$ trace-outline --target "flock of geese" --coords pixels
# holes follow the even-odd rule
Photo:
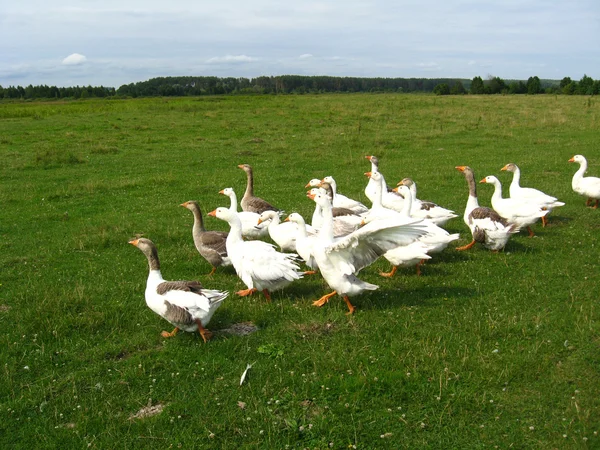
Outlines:
[[[434,203],[417,199],[416,183],[406,177],[393,188],[389,187],[379,169],[379,160],[374,156],[366,156],[371,164],[365,194],[372,204],[371,208],[339,193],[333,177],[309,180],[307,195],[316,205],[309,225],[299,213],[291,213],[281,222],[282,211],[254,194],[254,180],[252,168],[246,164],[237,166],[247,174],[246,189],[240,203],[242,211],[238,211],[237,196],[231,187],[218,192],[230,198],[230,207],[217,207],[207,215],[226,221],[230,227],[230,232],[207,231],[198,202],[189,201],[180,205],[192,211],[194,219],[192,234],[197,251],[212,265],[211,276],[218,267],[231,265],[247,288],[236,293],[241,297],[260,291],[269,302],[272,293],[307,275],[319,272],[332,291],[312,303],[316,306],[324,306],[336,293],[345,301],[350,315],[356,310],[349,299],[367,290],[376,290],[378,286],[361,280],[356,274],[382,256],[391,263],[393,269],[380,275],[391,278],[399,267],[416,267],[417,273],[421,264],[459,238],[459,234],[450,234],[441,227],[457,215],[453,212]],[[545,227],[550,211],[565,204],[537,189],[520,187],[520,169],[512,162],[500,169],[514,173],[508,198],[503,197],[500,181],[494,176],[487,176],[479,182],[493,185],[492,208],[479,206],[474,171],[466,165],[455,168],[465,176],[469,192],[463,218],[472,235],[472,242],[456,249],[463,252],[478,243],[493,251],[502,250],[512,235],[525,228],[533,236],[531,225],[540,219]],[[215,311],[227,296],[228,292],[206,289],[197,281],[167,281],[162,278],[157,250],[151,239],[139,238],[128,242],[140,249],[147,257],[149,268],[145,297],[147,306],[176,327],[172,332],[163,331],[161,336],[172,337],[180,330],[191,332],[198,331],[205,342],[213,335],[206,327]],[[568,161],[581,165],[571,180],[574,192],[587,197],[586,205],[597,209],[600,199],[600,178],[584,176],[588,163],[582,155],[576,155]],[[301,261],[311,270],[301,270]],[[279,246],[265,242],[268,237]]]

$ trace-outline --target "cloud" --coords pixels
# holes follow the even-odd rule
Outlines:
[[[227,55],[220,57],[215,57],[211,58],[206,61],[208,63],[225,63],[229,62],[236,63],[253,62],[258,60],[258,58],[254,58],[246,55]]]
[[[312,58],[313,56],[312,54],[306,53],[308,54],[303,54],[298,57],[300,59],[305,59]]]
[[[86,56],[77,53],[73,53],[62,60],[62,64],[65,65],[80,65],[84,63],[87,59]]]
[[[429,71],[434,71],[441,70],[441,68],[438,63],[434,62],[429,62],[425,63],[419,63],[415,65],[422,70]]]

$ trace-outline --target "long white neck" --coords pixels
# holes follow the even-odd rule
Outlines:
[[[243,241],[242,234],[242,226],[241,221],[237,213],[232,215],[228,222],[230,226],[230,231],[228,234],[226,241],[226,246],[237,243]]]
[[[236,213],[238,212],[237,208],[238,206],[236,193],[232,192],[229,194],[230,202],[230,208],[229,208],[231,212]]]
[[[520,169],[517,167],[516,166],[513,174],[513,178],[511,184],[510,189],[520,189]]]
[[[311,223],[312,227],[318,229],[322,228],[323,222],[323,218],[321,206],[315,203],[315,209],[312,216]]]
[[[587,170],[587,160],[583,159],[580,163],[579,161],[580,167],[574,175],[573,178],[573,182],[575,182],[575,180],[581,180],[584,176],[584,175]]]
[[[297,225],[297,237],[303,239],[307,237],[306,224],[303,220],[297,220],[299,221],[295,222]]]
[[[411,193],[410,195],[406,195],[403,203],[402,206],[400,213],[403,217],[411,217],[411,213],[413,198],[413,194]]]
[[[502,189],[500,181],[496,181],[492,183],[494,187],[494,192],[491,199],[492,203],[496,201],[501,200],[503,199],[502,194]]]
[[[409,187],[410,193],[411,191],[412,200],[415,201],[417,200],[417,191],[416,184],[413,182]]]
[[[322,242],[326,242],[328,243],[333,242],[334,236],[334,231],[333,214],[331,205],[327,205],[329,206],[322,207],[322,211],[323,221],[321,228],[319,232],[319,238]]]

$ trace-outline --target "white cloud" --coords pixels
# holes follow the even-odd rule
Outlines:
[[[306,53],[308,54],[303,54],[298,57],[300,59],[305,59],[312,58],[313,56],[312,54]]]
[[[220,57],[215,57],[211,58],[206,61],[208,63],[216,63],[231,62],[235,63],[248,62],[253,62],[259,59],[244,55],[227,55]]]
[[[82,64],[87,60],[86,56],[76,53],[74,53],[70,55],[63,59],[62,64],[65,65],[78,65]]]

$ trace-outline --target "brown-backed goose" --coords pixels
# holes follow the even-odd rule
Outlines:
[[[206,231],[204,224],[201,209],[196,201],[188,201],[181,204],[180,206],[184,207],[193,213],[194,221],[192,232],[194,243],[200,255],[206,259],[211,264],[212,269],[209,275],[214,274],[218,266],[227,266],[232,264],[227,256],[226,244],[227,232],[217,231]]]
[[[243,211],[248,211],[260,214],[267,210],[279,211],[280,210],[261,198],[255,196],[254,193],[253,170],[249,164],[241,164],[237,166],[245,171],[247,176],[247,183],[245,192],[240,203]]]
[[[464,175],[468,185],[469,190],[469,194],[463,218],[464,221],[471,231],[472,235],[472,241],[468,244],[457,248],[458,251],[466,250],[472,247],[476,242],[480,243],[485,247],[493,251],[498,251],[503,249],[510,238],[511,234],[518,232],[518,227],[510,223],[493,209],[486,207],[480,207],[478,202],[474,172],[469,166],[458,166],[455,168]]]
[[[172,332],[162,331],[162,337],[173,337],[180,329],[189,332],[198,331],[205,343],[213,334],[205,328],[216,310],[227,296],[228,292],[204,289],[198,281],[164,281],[161,272],[157,249],[151,239],[139,238],[128,242],[140,249],[147,258],[149,266],[149,273],[145,293],[145,299],[149,308],[176,327]]]

